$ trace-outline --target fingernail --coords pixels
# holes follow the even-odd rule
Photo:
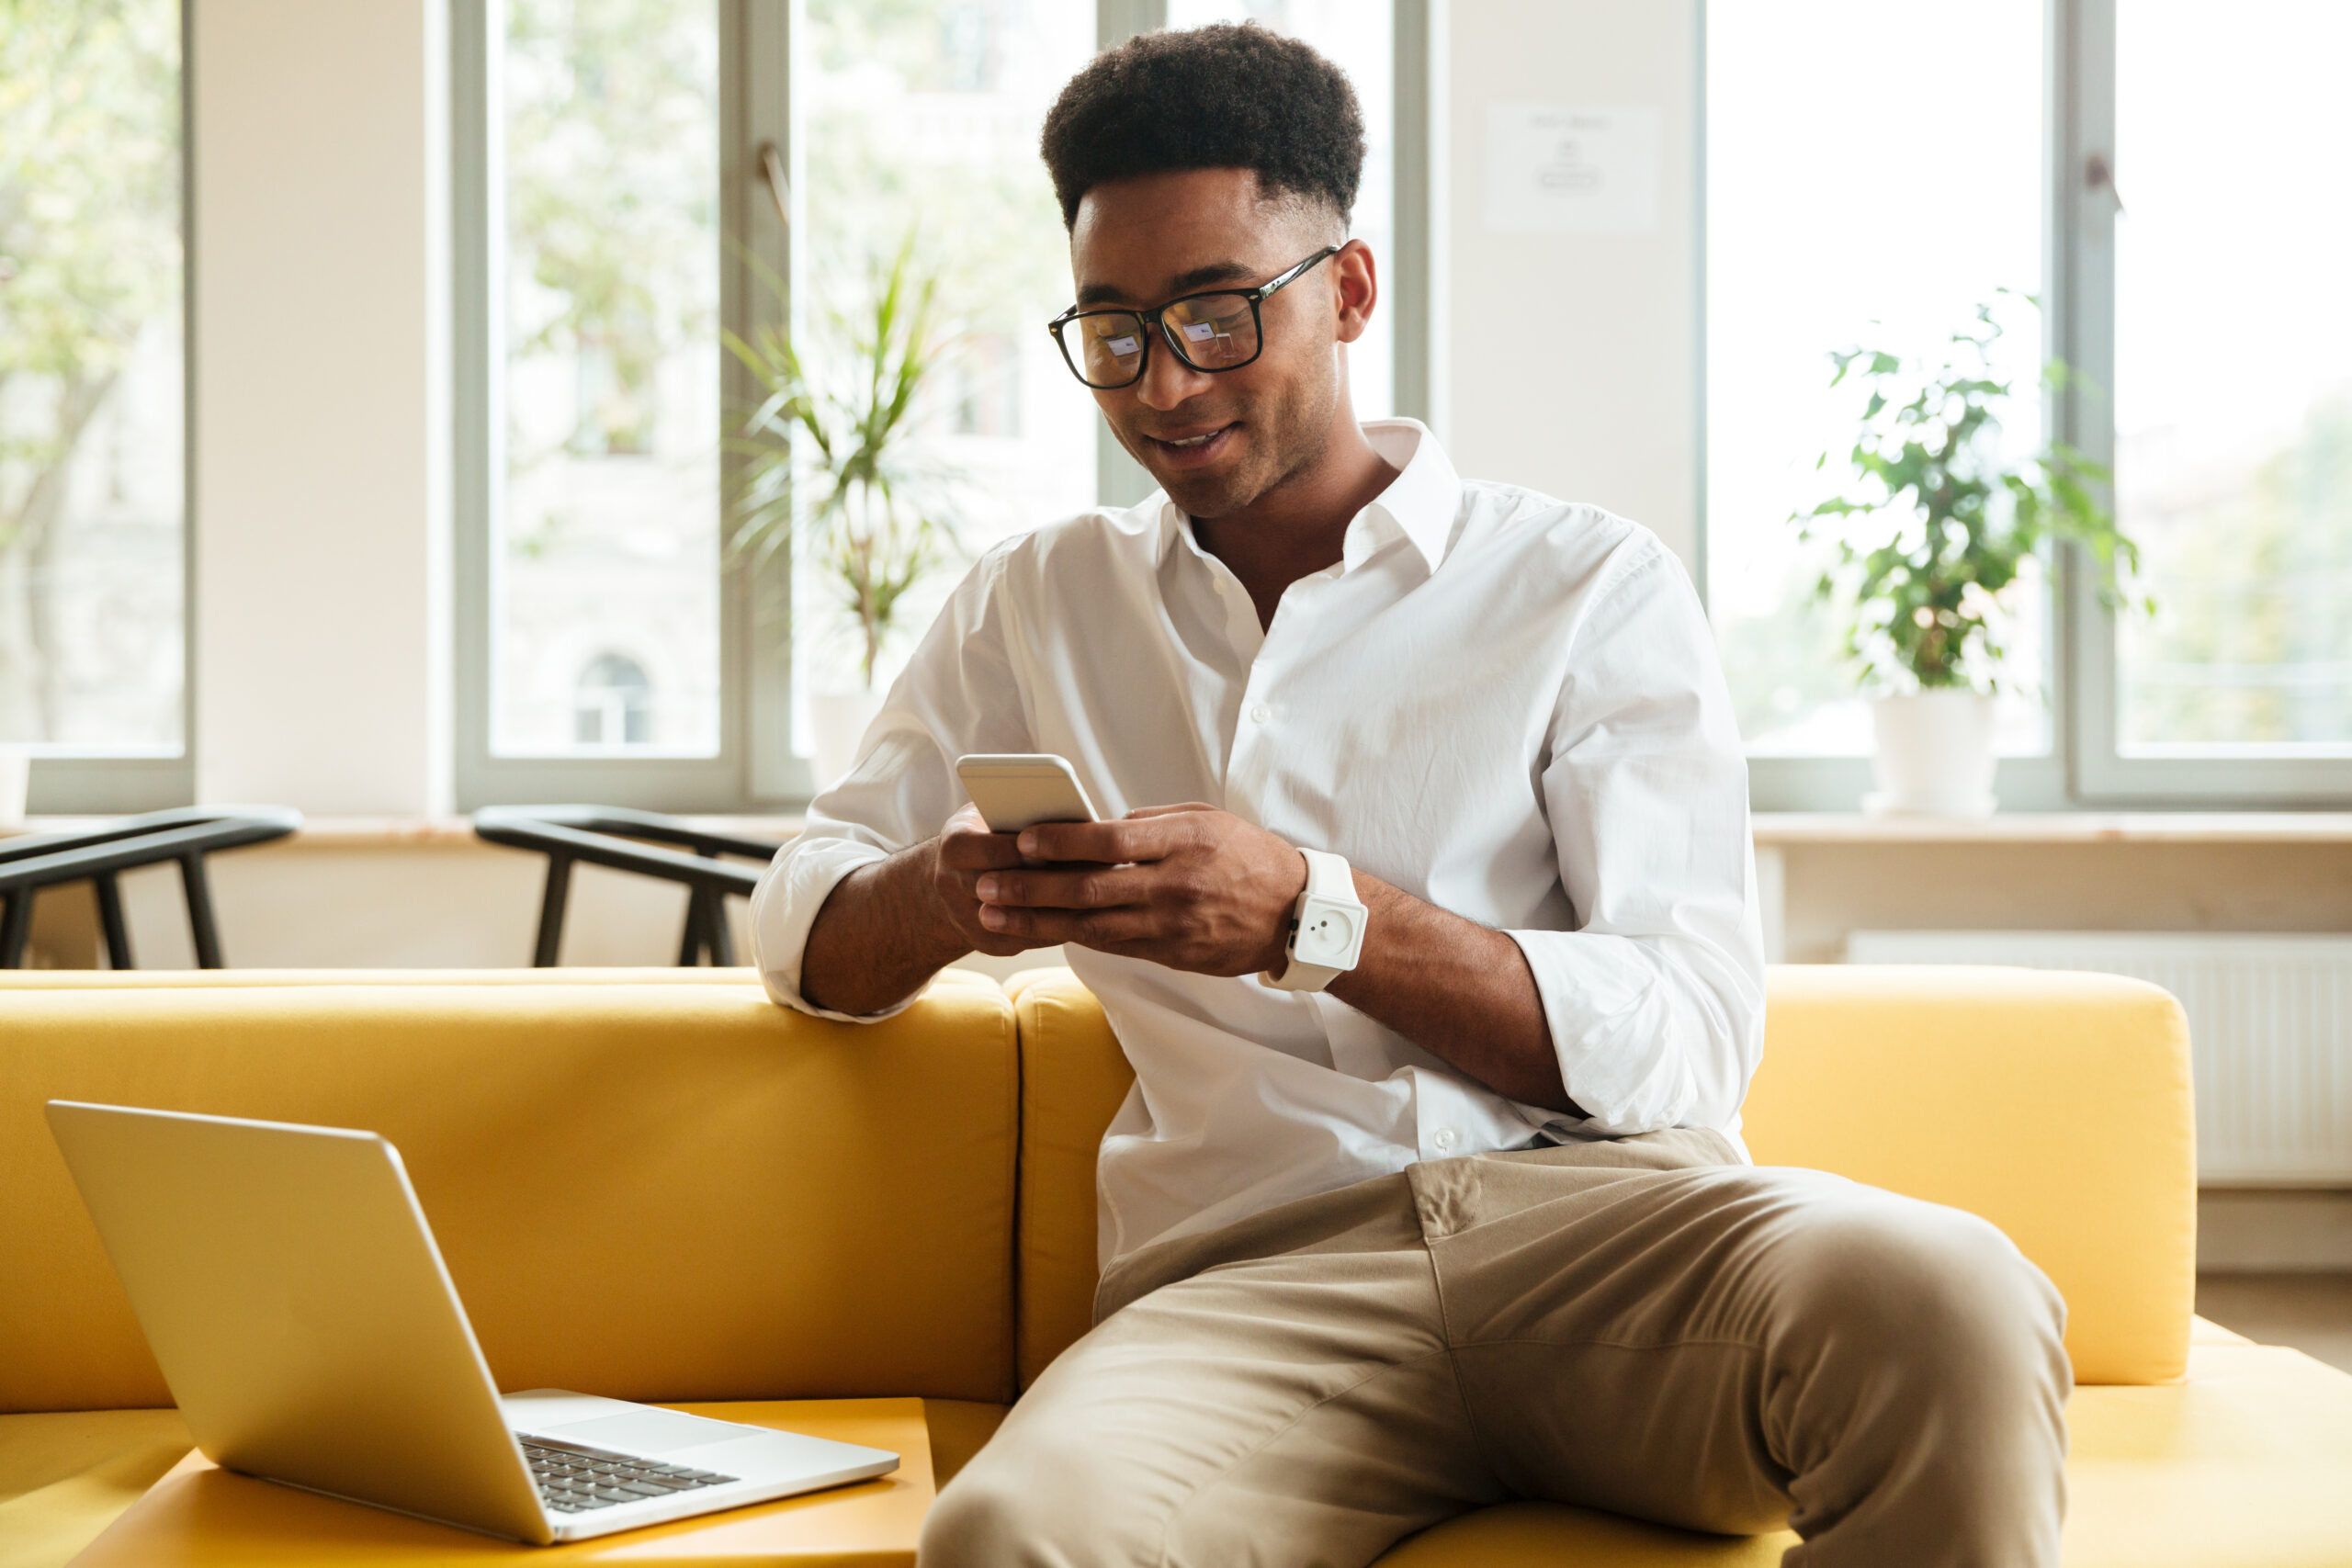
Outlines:
[[[999,879],[991,874],[978,879],[976,885],[976,892],[978,897],[985,900],[994,900],[1000,890]]]
[[[1034,830],[1023,830],[1017,840],[1017,846],[1020,852],[1025,855],[1036,853],[1037,837]]]
[[[1007,917],[1005,911],[994,905],[983,905],[979,911],[979,919],[982,924],[991,929],[997,929],[1002,926]]]

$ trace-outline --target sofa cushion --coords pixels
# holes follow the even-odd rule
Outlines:
[[[1747,1141],[1758,1163],[1807,1166],[1974,1213],[1995,1223],[2051,1277],[2068,1304],[2066,1343],[2079,1383],[2149,1383],[2182,1375],[2193,1308],[2196,1209],[2193,1098],[2186,1018],[2170,994],[2142,981],[2089,973],[1936,966],[1780,966],[1770,976],[1766,1050],[1743,1111]]]
[[[735,1399],[893,1393],[995,1401],[1011,1394],[1012,1213],[1018,1082],[1011,1007],[1001,988],[966,976],[942,981],[907,1012],[868,1028],[817,1021],[777,1007],[752,983],[418,983],[353,975],[333,984],[17,989],[0,1015],[0,1255],[43,1264],[0,1273],[0,1412],[163,1405],[170,1399],[40,1115],[52,1097],[373,1129],[399,1146],[492,1371],[503,1387],[555,1386],[637,1399]]]
[[[177,1411],[166,1408],[0,1415],[0,1559],[11,1568],[62,1568],[188,1451],[192,1440]]]
[[[2154,1382],[2181,1375],[2193,1301],[2195,1201],[2193,1116],[2185,1020],[2170,995],[2142,982],[2093,974],[1935,967],[1776,966],[1770,975],[1765,1056],[1744,1111],[1746,1138],[1758,1162],[1815,1167],[1978,1213],[1998,1224],[2054,1281],[2068,1303],[2067,1345],[2079,1382]],[[1088,1326],[1096,1277],[1094,1150],[1133,1077],[1097,1002],[1065,969],[1020,975],[1012,984],[1022,1036],[1023,1124],[1018,1344],[1023,1387]]]

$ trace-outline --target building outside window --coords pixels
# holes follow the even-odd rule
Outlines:
[[[493,282],[499,468],[491,516],[492,747],[502,756],[561,756],[583,748],[707,757],[718,752],[720,668],[719,24],[715,0],[504,0],[492,96],[501,159],[492,183]],[[639,665],[627,724],[590,720],[577,649],[582,638],[661,649],[671,679],[650,687]]]
[[[182,18],[175,0],[90,0],[90,4],[20,6],[0,32],[0,743],[36,754],[35,810],[100,799],[143,807],[186,798],[185,433]]]

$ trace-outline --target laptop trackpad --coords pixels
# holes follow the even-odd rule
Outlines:
[[[647,1408],[565,1425],[538,1428],[547,1436],[599,1448],[637,1454],[657,1454],[764,1435],[766,1429],[659,1409]]]

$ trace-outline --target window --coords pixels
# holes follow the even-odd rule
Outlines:
[[[957,525],[945,558],[902,603],[875,673],[885,683],[967,562],[1007,533],[1143,491],[1042,328],[1069,299],[1067,241],[1035,145],[1044,112],[1098,47],[1146,28],[1213,19],[1156,0],[452,0],[456,311],[458,797],[465,808],[500,801],[589,799],[675,810],[723,810],[807,796],[812,713],[862,689],[864,639],[823,551],[759,561],[724,548],[731,416],[759,400],[719,332],[783,325],[812,372],[845,363],[888,266],[903,249],[937,281],[942,352],[912,421]],[[1329,51],[1355,76],[1374,142],[1357,224],[1387,262],[1380,321],[1350,358],[1359,412],[1426,412],[1427,82],[1396,74],[1395,34],[1427,39],[1428,0],[1259,0],[1250,12]]]
[[[20,7],[0,33],[0,77],[17,88],[0,96],[0,742],[35,753],[33,810],[142,808],[187,799],[185,581],[186,445],[184,338],[182,17],[175,0]]]
[[[1037,144],[1044,116],[1064,84],[1095,51],[1094,0],[912,0],[883,8],[861,0],[808,0],[806,37],[799,54],[802,234],[799,321],[804,359],[842,365],[852,358],[882,281],[903,247],[937,288],[939,372],[914,434],[944,471],[940,488],[956,536],[944,562],[899,609],[874,674],[883,686],[970,558],[1008,534],[1086,509],[1097,497],[1096,409],[1065,370],[1043,326],[1069,299],[1067,240]],[[803,559],[796,572],[796,666],[805,694],[860,688],[864,639],[852,615],[853,594],[822,560]]]
[[[2018,388],[2004,419],[2005,444],[2040,441],[2041,323],[1997,291],[2042,288],[2042,0],[1986,0],[1965,10],[1883,0],[1713,0],[1706,9],[1707,566],[1709,600],[1745,738],[1756,757],[1867,755],[1872,747],[1868,708],[1841,654],[1833,613],[1811,594],[1826,553],[1800,544],[1791,516],[1836,492],[1860,409],[1853,385],[1832,389],[1830,353],[1860,344],[1909,357],[1942,355],[1982,301],[2009,303],[1993,374]],[[2021,690],[2002,702],[1997,732],[2005,753],[2032,755],[2050,750],[2043,608],[2030,589],[2007,638],[2006,680]]]
[[[2352,109],[2342,92],[2341,64],[2352,56],[2352,9],[2337,4],[2253,3],[2232,8],[2221,27],[2210,8],[2154,0],[2125,0],[2116,14],[2115,179],[2125,204],[2114,220],[2114,464],[2120,522],[2145,548],[2143,581],[2160,606],[2153,617],[2126,616],[2119,628],[2117,746],[2128,757],[2352,755],[2352,296],[2343,285],[2352,256],[2352,208],[2341,198],[2352,149]]]
[[[1869,740],[1829,625],[1804,592],[1818,569],[1795,543],[1787,513],[1817,499],[1815,453],[1838,454],[1851,424],[1824,392],[1825,352],[1861,340],[1916,353],[1997,286],[2042,293],[2041,323],[2011,321],[2001,376],[2024,388],[2045,354],[2078,372],[2045,411],[2016,399],[2004,438],[2036,443],[2046,426],[2113,471],[2116,516],[2143,552],[2132,593],[2155,599],[2154,615],[2102,607],[2075,562],[2054,562],[2063,590],[2017,615],[2007,675],[2043,700],[2007,703],[2002,722],[2004,804],[2336,802],[2352,793],[2352,302],[2338,283],[2352,222],[2335,192],[2352,152],[2352,112],[2332,74],[2352,46],[2352,13],[2328,0],[2256,0],[2223,12],[2179,0],[1997,0],[1960,12],[1921,5],[1715,0],[1708,6],[1707,532],[1710,599],[1764,807],[1851,808]]]
[[[500,756],[560,756],[584,745],[709,757],[718,753],[719,668],[718,18],[715,0],[505,0],[495,62],[503,167],[493,193],[493,344],[499,466],[492,511],[492,750]],[[633,664],[642,708],[626,731],[573,722],[572,665],[562,654],[582,630],[662,649],[675,678],[654,693]]]

